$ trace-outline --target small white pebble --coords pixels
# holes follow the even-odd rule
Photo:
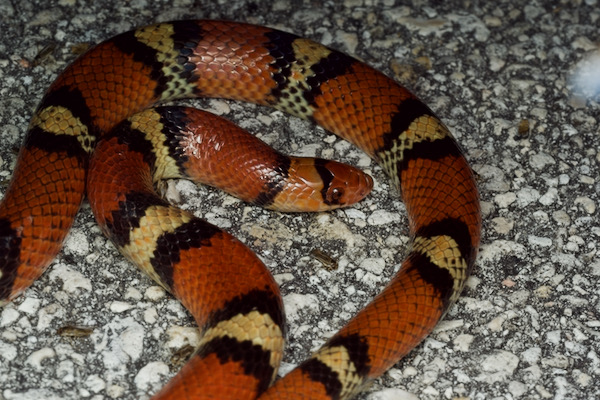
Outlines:
[[[158,320],[158,313],[155,307],[150,307],[144,311],[144,320],[146,323],[153,324]]]
[[[565,226],[569,225],[571,223],[571,219],[569,215],[563,210],[558,210],[552,213],[552,215],[553,219],[560,225]]]
[[[160,286],[151,286],[145,291],[144,296],[146,298],[152,301],[157,301],[162,299],[166,294],[165,289]]]
[[[142,367],[134,379],[137,388],[141,390],[146,391],[152,389],[154,385],[160,383],[163,379],[163,377],[169,374],[169,369],[168,365],[162,362],[149,362],[146,366]]]
[[[132,304],[126,302],[118,301],[113,301],[110,305],[110,310],[115,313],[119,313],[124,312],[134,307]]]
[[[474,340],[474,336],[473,335],[465,334],[460,334],[454,339],[453,344],[454,344],[456,349],[462,352],[466,352],[469,351],[470,347]]]
[[[4,359],[8,362],[13,360],[17,357],[18,353],[17,348],[13,345],[0,341],[0,359]]]
[[[559,330],[554,330],[546,333],[546,342],[552,344],[557,345],[560,343],[561,337],[561,331]]]
[[[134,361],[138,359],[141,355],[143,351],[144,333],[145,333],[143,327],[139,324],[133,323],[123,331],[119,336],[120,340],[121,340],[122,350],[131,357]]]
[[[515,355],[507,351],[499,350],[493,354],[486,357],[481,363],[481,369],[482,373],[477,378],[476,380],[491,383],[500,381],[512,375],[519,364],[519,358]]]
[[[142,295],[140,291],[136,288],[132,287],[128,287],[127,289],[124,297],[127,299],[131,299],[136,300],[138,301],[142,299]]]
[[[378,226],[383,225],[399,222],[400,220],[400,215],[396,212],[392,212],[385,210],[376,210],[369,216],[367,220],[370,225],[374,225]]]
[[[56,354],[54,350],[46,347],[41,349],[34,352],[28,357],[26,362],[35,368],[41,371],[44,367],[42,366],[42,362],[47,359],[55,357]]]
[[[89,376],[88,376],[84,383],[86,387],[90,390],[95,393],[99,393],[100,391],[104,390],[106,386],[106,382],[103,380],[97,375],[91,375]]]
[[[373,274],[380,275],[382,274],[385,267],[385,262],[383,259],[379,258],[366,258],[360,263],[359,268],[360,268],[364,269],[373,273]]]
[[[541,237],[533,235],[528,235],[528,240],[529,244],[536,246],[545,247],[551,247],[552,245],[552,240],[551,238]]]
[[[596,209],[596,206],[593,200],[586,196],[580,196],[582,197],[577,197],[574,202],[577,205],[581,205],[585,211],[589,214],[594,214]]]
[[[40,300],[36,298],[27,298],[18,306],[18,310],[27,314],[31,315],[36,314],[39,308],[40,304]]]
[[[2,312],[0,316],[0,327],[10,326],[11,325],[20,317],[20,313],[15,309],[10,307],[6,307]]]
[[[526,350],[521,353],[521,357],[524,361],[530,365],[533,365],[539,362],[540,358],[541,358],[542,352],[540,347],[533,347]]]
[[[500,208],[506,208],[516,201],[517,197],[515,193],[511,192],[506,192],[508,193],[499,194],[494,197],[494,201],[497,203]]]
[[[419,397],[409,392],[399,389],[389,388],[391,389],[384,389],[372,394],[367,397],[368,400],[418,400]]]
[[[507,220],[506,218],[502,217],[499,217],[492,219],[492,226],[495,231],[500,234],[507,234],[513,229],[514,225],[514,221]]]
[[[197,328],[191,327],[171,326],[173,327],[168,328],[167,333],[168,340],[167,341],[167,347],[172,348],[180,348],[188,344],[195,347],[198,345],[200,338],[200,334]]]

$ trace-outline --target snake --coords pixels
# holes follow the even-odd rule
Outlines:
[[[203,337],[190,361],[152,398],[159,399],[350,399],[403,358],[429,334],[459,296],[475,264],[481,235],[481,211],[474,173],[455,138],[432,110],[402,85],[361,61],[311,40],[272,28],[230,21],[190,20],[153,24],[115,36],[95,46],[71,63],[52,83],[34,113],[18,157],[13,176],[0,205],[0,304],[7,304],[38,278],[59,252],[85,194],[102,229],[122,253],[181,301],[197,322]],[[204,151],[190,132],[165,137],[166,125],[185,129],[194,117],[185,108],[143,112],[157,103],[192,97],[216,97],[261,104],[313,122],[357,146],[378,163],[391,180],[391,195],[400,195],[407,212],[411,242],[398,271],[378,295],[320,348],[282,378],[276,379],[286,331],[281,299],[276,283],[255,253],[228,233],[168,204],[152,190],[157,178],[202,174],[187,166],[192,155]],[[279,178],[260,183],[262,191],[247,195],[247,199],[267,206],[274,202],[280,187]],[[323,201],[332,203],[344,196],[344,189],[333,190],[328,200],[324,189],[335,172],[324,172],[322,160],[309,175],[320,175]],[[213,145],[211,164],[221,164],[226,176],[240,173],[240,169]],[[285,175],[289,163],[274,155],[275,169]],[[163,115],[172,114],[170,122]]]

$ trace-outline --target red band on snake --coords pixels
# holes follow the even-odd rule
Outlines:
[[[451,134],[430,109],[405,88],[361,62],[309,40],[269,28],[222,21],[181,21],[150,26],[116,36],[98,45],[70,65],[51,86],[34,114],[10,185],[0,205],[0,304],[10,301],[34,281],[57,254],[85,194],[88,164],[107,159],[121,146],[131,148],[108,134],[118,123],[156,102],[187,97],[222,97],[267,105],[311,120],[360,147],[380,164],[400,191],[407,210],[413,243],[401,268],[384,290],[318,351],[271,387],[282,350],[284,327],[278,289],[255,255],[245,246],[221,230],[171,208],[146,194],[147,182],[129,180],[122,189],[92,168],[87,182],[90,201],[104,230],[116,241],[121,251],[177,296],[190,311],[204,332],[201,348],[156,398],[349,399],[370,381],[386,371],[428,335],[447,309],[458,297],[475,262],[480,236],[480,215],[478,195],[471,169]],[[143,169],[153,157],[135,144],[131,161]],[[220,286],[224,282],[222,267],[235,276],[254,274]],[[165,226],[161,232],[145,236],[154,221]],[[265,196],[257,202],[269,203],[274,196]],[[118,200],[103,193],[119,193]],[[94,152],[98,140],[105,137],[101,146]]]

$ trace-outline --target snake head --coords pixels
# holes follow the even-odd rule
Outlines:
[[[343,163],[316,158],[292,158],[286,186],[278,196],[278,204],[275,208],[281,211],[324,211],[349,206],[358,202],[369,194],[373,186],[373,179],[369,175],[354,167]]]
[[[373,180],[371,176],[352,166],[339,162],[322,160],[325,162],[318,167],[324,185],[321,191],[324,203],[332,208],[345,207],[352,205],[360,201],[370,193],[373,187]]]

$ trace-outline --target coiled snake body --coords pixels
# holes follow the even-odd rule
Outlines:
[[[424,338],[459,295],[476,259],[481,226],[478,195],[471,170],[450,132],[424,104],[402,86],[359,61],[311,41],[270,28],[223,21],[179,21],[148,26],[116,36],[100,44],[75,61],[52,84],[33,117],[12,180],[0,206],[0,304],[8,302],[30,285],[57,254],[86,192],[100,226],[124,254],[183,302],[197,321],[204,335],[197,353],[155,398],[284,399],[348,399],[368,382],[386,371]],[[135,113],[159,101],[198,96],[227,98],[267,105],[313,121],[358,146],[379,163],[399,189],[406,206],[413,242],[409,253],[398,273],[377,297],[313,355],[273,385],[283,346],[284,321],[277,285],[252,251],[223,231],[170,206],[152,193],[152,179],[182,175],[187,158],[171,159],[172,146],[165,139],[153,147],[165,149],[157,154],[134,118],[124,122],[135,134],[115,134],[111,129]],[[172,109],[169,113],[185,122],[168,123],[157,110],[148,112],[149,127],[160,132],[165,125],[184,125],[193,118],[185,110]],[[280,185],[269,181],[263,191],[247,198],[269,206],[278,195]],[[275,164],[289,165],[275,156]],[[120,161],[117,154],[129,154]]]

